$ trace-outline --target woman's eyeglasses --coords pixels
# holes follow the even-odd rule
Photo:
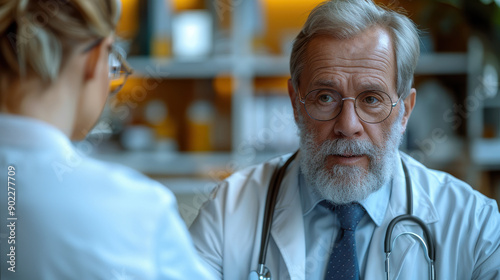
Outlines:
[[[111,50],[109,54],[109,58],[108,62],[109,66],[110,91],[110,95],[113,95],[120,91],[124,85],[129,75],[133,74],[133,70],[125,59],[126,55],[125,51],[121,48],[113,45]]]
[[[113,95],[120,91],[124,85],[129,75],[133,74],[133,69],[126,60],[126,52],[121,48],[112,44],[109,54],[108,59],[108,63],[109,71],[108,76],[110,80],[110,85],[109,94]],[[101,43],[103,39],[98,39],[92,44],[87,47],[83,52],[87,52],[91,50],[97,46]]]

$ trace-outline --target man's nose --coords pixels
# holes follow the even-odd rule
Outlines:
[[[334,128],[334,132],[336,135],[349,138],[357,136],[362,132],[363,128],[361,121],[358,116],[355,109],[355,98],[344,98],[343,101],[341,112],[334,120],[335,122]]]

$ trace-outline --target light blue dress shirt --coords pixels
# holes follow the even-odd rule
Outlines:
[[[319,204],[323,199],[306,184],[303,174],[299,171],[299,188],[303,213],[306,247],[306,279],[324,279],[330,255],[331,248],[337,240],[338,233],[340,232],[340,224],[335,212],[327,209]],[[365,275],[365,267],[368,249],[376,226],[381,226],[389,202],[391,187],[391,182],[388,182],[377,191],[373,193],[366,199],[359,202],[367,212],[356,228],[356,246],[361,278]]]

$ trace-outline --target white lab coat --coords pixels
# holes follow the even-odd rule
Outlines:
[[[190,239],[189,233],[176,208],[175,198],[166,187],[129,168],[93,160],[76,151],[65,135],[54,127],[34,119],[0,114],[0,176],[1,256],[1,279],[44,279],[48,280],[69,279],[97,279],[114,280],[137,279],[205,279],[210,278],[203,268]],[[14,166],[15,174],[10,181],[15,183],[15,217],[14,243],[7,244],[12,233],[6,226],[8,222],[7,199],[7,184],[8,166]],[[7,263],[10,246],[15,246],[15,272],[7,271],[11,265]]]
[[[500,215],[496,202],[482,195],[463,182],[445,173],[428,169],[410,157],[401,153],[401,157],[407,164],[413,185],[414,213],[428,225],[436,243],[436,265],[437,279],[500,279]],[[263,215],[268,185],[272,175],[278,164],[282,165],[288,156],[284,156],[236,173],[220,184],[213,194],[211,199],[204,204],[190,229],[196,247],[206,262],[208,268],[218,279],[247,279],[249,271],[256,269],[260,245]],[[306,258],[302,211],[298,185],[299,160],[295,159],[289,167],[282,184],[277,201],[272,226],[266,264],[271,271],[273,279],[287,279],[300,280],[305,279],[305,267],[314,267],[316,260]],[[387,226],[394,217],[406,213],[407,209],[405,183],[402,165],[398,165],[392,186],[390,201],[382,226],[374,230],[366,262],[360,263],[362,279],[385,279],[384,265],[385,257],[383,246]],[[428,279],[428,267],[419,243],[406,235],[399,238],[391,255],[391,279]],[[403,222],[394,227],[393,238],[403,232],[410,231],[423,235],[421,229],[408,222]]]

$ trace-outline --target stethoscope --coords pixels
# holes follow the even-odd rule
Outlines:
[[[421,245],[426,254],[425,257],[429,265],[429,278],[435,280],[435,249],[432,237],[428,228],[421,219],[413,215],[413,202],[412,185],[408,170],[403,160],[401,160],[405,176],[407,196],[407,213],[396,217],[390,222],[387,228],[384,245],[384,251],[386,255],[385,264],[386,279],[388,280],[390,276],[390,255],[395,242],[400,237],[406,235],[416,239]],[[257,269],[250,272],[248,280],[271,280],[271,271],[267,268],[265,264],[267,249],[270,237],[270,232],[274,210],[280,186],[289,165],[296,157],[299,151],[296,151],[281,167],[277,167],[273,174],[269,183],[268,191],[265,205],[265,209],[261,237],[261,243]],[[404,232],[399,234],[392,240],[393,229],[400,221],[411,221],[420,226],[424,234],[424,238],[412,232]]]

